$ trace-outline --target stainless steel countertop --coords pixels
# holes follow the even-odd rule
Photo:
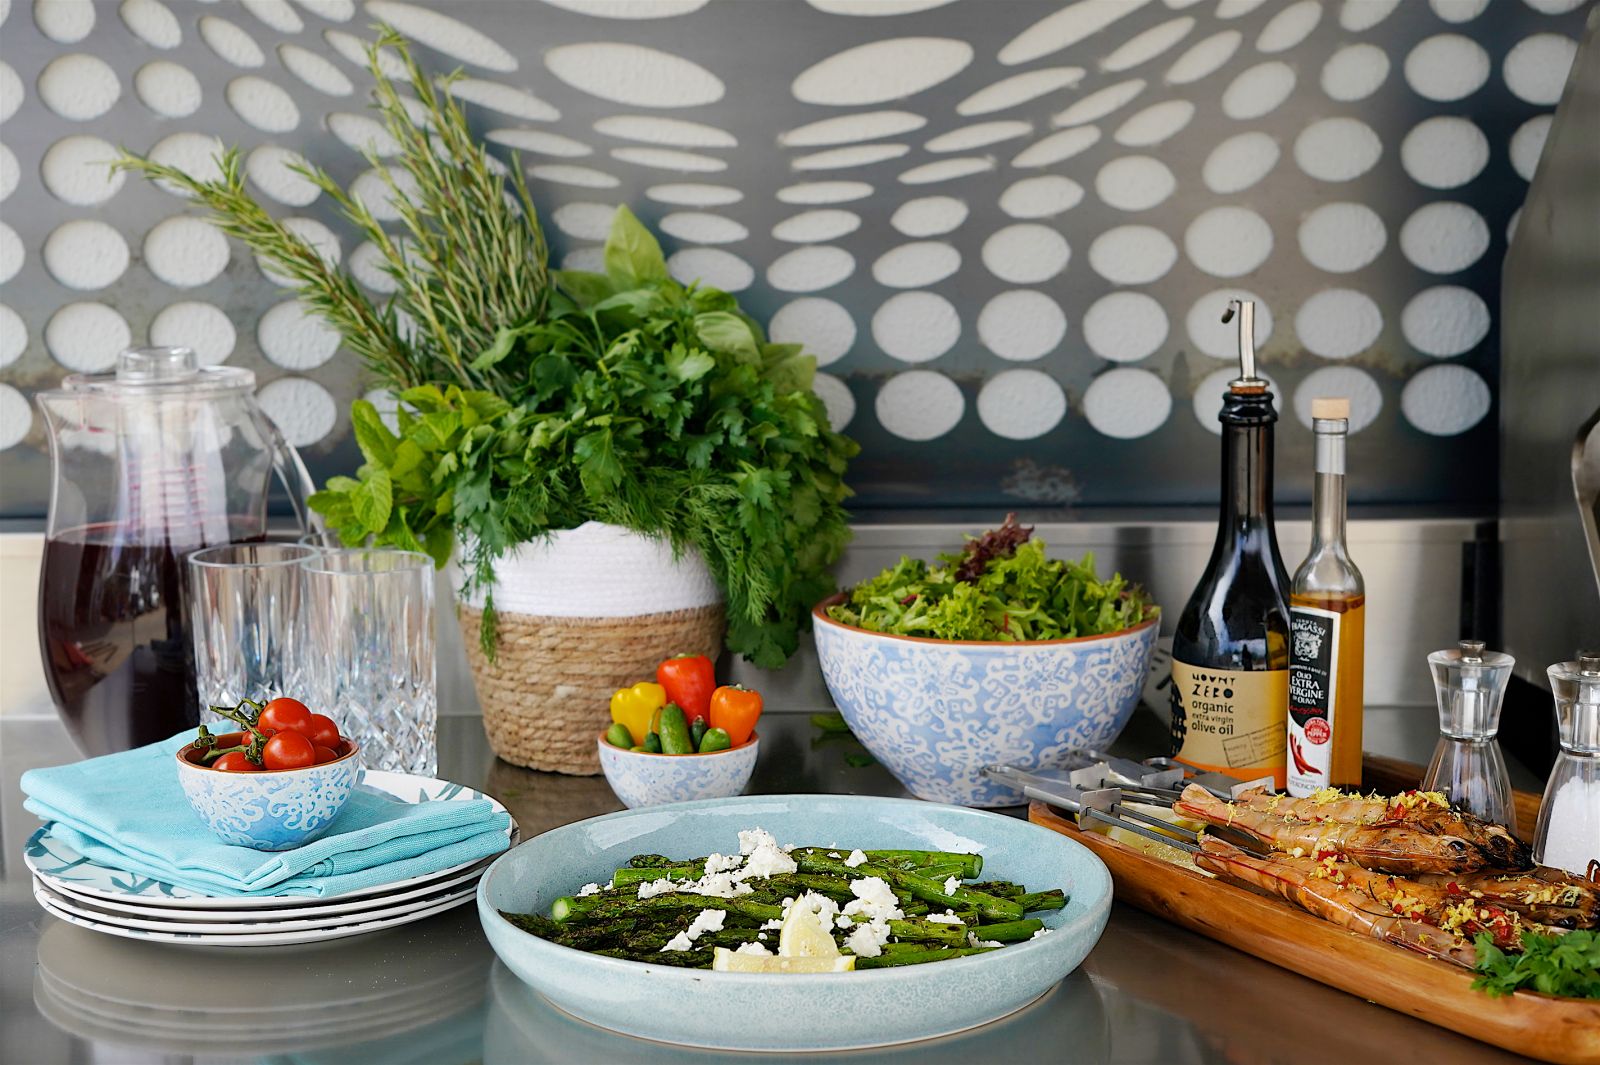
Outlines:
[[[4,876],[0,894],[0,1061],[15,1063],[97,1062],[410,1062],[440,1065],[474,1062],[662,1063],[738,1059],[739,1055],[682,1049],[611,1034],[557,1012],[496,962],[470,906],[389,932],[319,945],[248,950],[175,947],[98,935],[46,916],[34,903],[19,853],[32,819],[17,810],[16,778],[25,767],[60,763],[78,757],[63,729],[52,719],[0,719],[0,759],[4,765]],[[1522,1059],[1323,986],[1117,903],[1104,936],[1080,969],[1023,1013],[974,1032],[904,1047],[807,1058],[843,1062],[1285,1062],[1508,1062]],[[566,777],[515,768],[492,757],[477,718],[441,719],[441,776],[483,788],[506,802],[527,835],[621,808],[603,778]],[[850,739],[822,739],[803,714],[783,714],[763,721],[764,752],[751,791],[904,795],[898,783],[880,766],[853,767],[845,757],[860,750]],[[226,1030],[207,1021],[206,1009],[289,1010],[294,1018]],[[1159,742],[1160,723],[1142,710],[1118,746],[1132,750]],[[1396,753],[1417,758],[1414,738]],[[754,1060],[798,1060],[785,1055],[758,1055]]]

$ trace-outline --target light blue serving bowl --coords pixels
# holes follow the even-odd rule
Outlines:
[[[843,600],[835,595],[813,610],[815,644],[824,678],[835,703],[858,740],[916,796],[932,801],[980,807],[1011,806],[1025,801],[1019,792],[984,777],[982,767],[999,762],[1042,768],[1058,764],[1067,749],[1107,746],[1122,732],[1138,703],[1160,627],[1157,619],[1105,636],[1025,643],[949,641],[880,634],[832,620],[825,608]]]
[[[724,798],[739,795],[749,783],[757,760],[759,737],[754,732],[742,746],[707,754],[671,755],[625,750],[612,745],[601,736],[597,742],[600,763],[605,777],[619,799],[630,808],[706,799]]]
[[[193,810],[222,842],[267,851],[291,850],[323,835],[347,803],[362,772],[358,746],[346,738],[349,750],[341,757],[324,764],[297,769],[240,773],[223,772],[197,765],[186,758],[189,746],[177,751],[178,779]]]
[[[909,800],[855,796],[789,795],[703,801],[606,815],[547,832],[499,857],[480,881],[476,900],[489,943],[510,970],[561,1010],[599,1026],[639,1037],[706,1048],[746,1051],[825,1051],[888,1045],[960,1032],[1008,1015],[1039,998],[1079,964],[1098,940],[1108,919],[1113,887],[1107,869],[1090,850],[1058,834],[1012,817]],[[554,899],[607,879],[637,853],[656,853],[675,858],[737,852],[737,832],[758,826],[783,842],[870,849],[912,848],[978,852],[984,857],[983,877],[1014,880],[1035,891],[1058,886],[1069,892],[1067,908],[1041,915],[1050,933],[989,953],[932,964],[836,974],[792,975],[711,972],[615,959],[562,947],[523,932],[500,916],[500,911],[547,913]]]

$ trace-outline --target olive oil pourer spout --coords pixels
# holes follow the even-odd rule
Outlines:
[[[1232,391],[1261,391],[1267,388],[1267,381],[1256,376],[1255,369],[1256,355],[1254,347],[1254,300],[1231,299],[1221,319],[1225,325],[1238,315],[1238,346],[1241,376],[1229,383]]]

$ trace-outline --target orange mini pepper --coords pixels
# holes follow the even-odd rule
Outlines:
[[[762,711],[763,701],[759,693],[735,684],[717,688],[711,695],[709,713],[710,727],[723,729],[728,733],[733,747],[741,746],[748,740]]]

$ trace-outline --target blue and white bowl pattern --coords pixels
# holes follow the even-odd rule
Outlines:
[[[754,734],[740,747],[709,754],[669,755],[634,752],[616,747],[601,738],[598,742],[599,758],[605,777],[619,799],[630,809],[692,800],[723,798],[739,795],[749,783],[757,760],[759,737]]]
[[[1157,620],[1101,637],[1031,643],[991,643],[926,640],[880,634],[834,622],[820,606],[814,613],[815,643],[824,677],[833,700],[856,736],[912,793],[923,799],[967,806],[994,807],[1021,804],[1024,796],[983,776],[983,766],[1006,761],[1034,767],[1058,765],[1067,749],[1106,746],[1121,732],[1138,703],[1159,627]]]
[[[193,809],[221,841],[265,851],[289,850],[316,839],[326,831],[346,804],[362,774],[358,750],[354,750],[335,761],[300,769],[251,773],[226,773],[194,765],[178,753],[179,780]]]

